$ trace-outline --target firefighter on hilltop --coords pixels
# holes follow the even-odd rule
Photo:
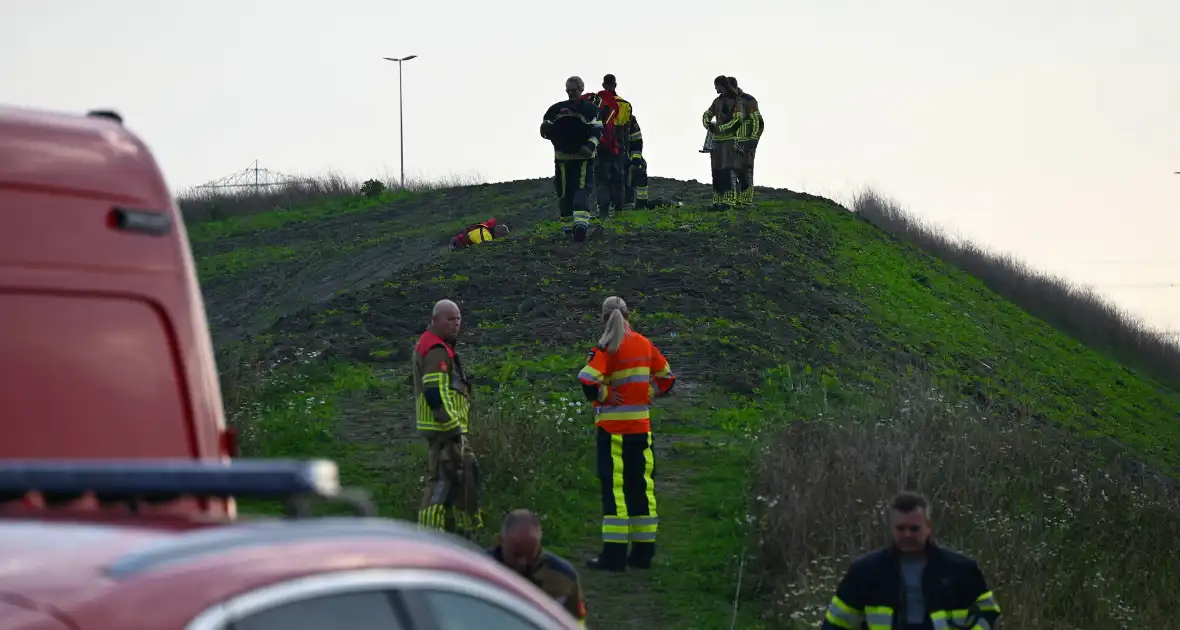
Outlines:
[[[540,135],[551,142],[554,148],[555,175],[554,180],[561,216],[573,219],[568,231],[575,241],[584,241],[589,233],[592,216],[590,212],[589,191],[593,162],[601,140],[603,129],[602,121],[598,117],[600,109],[592,103],[582,99],[585,84],[580,77],[572,76],[566,80],[565,89],[568,98],[551,105],[545,112],[540,128]]]

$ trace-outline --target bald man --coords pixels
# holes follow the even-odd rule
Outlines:
[[[544,549],[542,545],[542,529],[541,522],[537,515],[526,509],[518,509],[508,513],[501,526],[499,545],[486,550],[489,556],[513,570],[535,584],[559,603],[584,627],[587,615],[587,609],[578,573],[571,563]]]
[[[419,338],[412,354],[412,362],[417,428],[428,444],[428,478],[419,518],[421,526],[449,531],[470,538],[483,527],[481,507],[481,471],[468,439],[471,386],[464,372],[461,360],[454,347],[461,327],[461,315],[458,304],[444,298],[434,305],[429,325]]]
[[[582,99],[585,84],[579,76],[571,76],[565,82],[566,99],[553,104],[545,111],[540,129],[541,137],[550,141],[554,149],[555,171],[554,182],[561,217],[571,217],[572,223],[568,230],[575,241],[584,241],[589,233],[591,219],[589,194],[593,173],[593,163],[603,132],[603,123],[599,117],[600,108],[590,101]]]

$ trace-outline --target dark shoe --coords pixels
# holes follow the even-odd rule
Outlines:
[[[587,234],[588,228],[584,225],[578,224],[573,227],[572,235],[575,242],[580,242],[585,241]]]
[[[628,545],[616,543],[604,543],[601,553],[597,556],[587,561],[586,566],[593,570],[601,570],[613,572],[625,572],[627,564],[627,559]]]
[[[627,564],[630,567],[640,569],[649,569],[652,567],[655,551],[655,542],[631,542],[631,552]]]

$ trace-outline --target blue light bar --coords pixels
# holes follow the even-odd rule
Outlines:
[[[0,496],[21,496],[30,492],[55,495],[77,495],[92,492],[99,497],[172,497],[180,495],[280,499],[299,496],[334,497],[341,492],[337,465],[329,460],[234,459],[228,462],[178,459],[133,460],[0,460]]]

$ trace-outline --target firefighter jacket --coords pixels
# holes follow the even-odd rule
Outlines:
[[[733,140],[737,134],[743,119],[743,104],[741,99],[723,94],[716,97],[709,107],[702,115],[702,123],[706,130],[712,132],[714,142]],[[712,122],[715,117],[717,122]]]
[[[617,352],[613,354],[600,347],[591,348],[586,363],[578,375],[587,398],[592,401],[595,413],[595,424],[612,434],[650,433],[650,413],[653,397],[666,395],[676,383],[668,362],[657,347],[646,337],[629,329]]]
[[[636,117],[633,114],[624,129],[623,135],[626,139],[626,150],[632,162],[642,160],[643,140],[642,131]]]
[[[891,545],[855,559],[830,602],[822,630],[850,629],[887,630],[906,627],[905,590],[901,570],[900,556],[896,548]],[[936,544],[931,539],[926,548],[926,564],[921,580],[927,629],[943,630],[955,627],[948,620],[972,630],[989,630],[995,626],[1001,611],[976,560]],[[974,613],[979,613],[972,626],[963,625]]]
[[[472,394],[470,383],[465,376],[460,358],[451,345],[428,329],[420,337],[412,354],[413,382],[416,407],[416,422],[419,433],[428,438],[467,434],[469,426],[469,411]]]
[[[619,151],[619,155],[628,156],[632,163],[643,158],[643,131],[640,126],[640,121],[635,116],[635,111],[631,109],[631,113],[627,121],[624,125],[615,127],[615,132],[622,150]]]
[[[603,123],[599,116],[600,108],[592,102],[579,98],[564,100],[550,106],[544,115],[540,128],[540,136],[553,143],[556,161],[585,160],[593,158],[597,151],[603,135]],[[588,147],[589,151],[588,155],[581,152]]]
[[[602,103],[604,120],[606,124],[604,134],[603,145],[610,148],[612,154],[627,156],[633,161],[642,158],[643,141],[641,129],[635,117],[632,103],[616,93],[607,90],[603,90],[598,93]]]
[[[762,135],[764,127],[763,117],[756,98],[739,90],[739,95],[742,105],[743,117],[735,136],[735,140],[742,143],[750,143],[754,149]]]
[[[564,559],[546,550],[542,550],[531,566],[521,575],[552,597],[584,627],[588,612],[579,576],[573,565]],[[491,558],[503,564],[502,548],[498,545],[485,550]]]

